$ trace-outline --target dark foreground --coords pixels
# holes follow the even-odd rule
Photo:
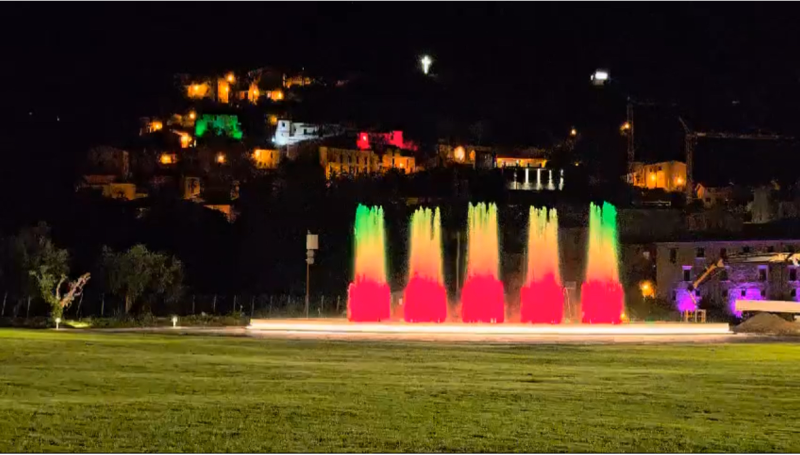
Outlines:
[[[346,342],[141,334],[0,330],[0,451],[168,452],[317,451],[329,452],[436,451],[504,452],[571,451],[659,451],[795,452],[800,450],[800,430],[795,420],[800,413],[800,345],[759,343],[671,345],[516,346],[457,344]]]

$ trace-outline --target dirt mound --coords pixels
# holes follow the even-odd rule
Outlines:
[[[734,332],[741,333],[755,333],[766,334],[789,335],[800,335],[800,324],[790,322],[776,315],[767,313],[760,313],[748,319],[734,328]]]

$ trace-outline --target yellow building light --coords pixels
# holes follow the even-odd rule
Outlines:
[[[153,131],[158,131],[162,129],[163,128],[163,124],[159,121],[152,121],[150,127],[152,132]]]
[[[233,73],[228,73],[227,77],[226,75],[226,79],[229,83],[233,83],[235,81],[235,77],[234,77]]]
[[[226,158],[224,153],[221,152],[216,155],[216,162],[220,164],[224,164],[226,162]]]
[[[269,124],[273,126],[277,125],[278,121],[278,117],[275,115],[270,115],[269,118]]]
[[[256,87],[256,89],[253,89],[253,95],[256,97],[260,96],[259,95],[259,91]]]
[[[196,113],[193,111],[192,110],[189,114],[189,118],[192,120],[195,120],[196,118]]]
[[[676,184],[679,185],[683,185],[684,183],[684,179],[680,177],[679,176],[676,180]]]
[[[630,130],[631,126],[631,124],[627,121],[623,123],[620,128],[623,132],[626,131]]]
[[[194,84],[193,86],[192,84],[192,90],[195,92],[199,91],[200,88],[198,84]]]
[[[654,296],[654,288],[653,284],[649,281],[642,281],[640,284],[640,288],[643,297],[650,297]]]
[[[655,181],[656,179],[656,175],[653,173],[650,174],[650,179],[651,181]]]
[[[174,155],[173,155],[165,153],[160,155],[160,160],[161,164],[173,164],[175,161]]]
[[[573,127],[570,131],[570,136],[575,137],[577,134],[577,130],[574,128]]]
[[[180,140],[182,148],[188,148],[190,144],[192,139],[190,135],[185,133],[184,133],[182,134],[181,135]]]
[[[454,158],[458,161],[464,161],[465,157],[465,151],[464,147],[460,146],[458,146],[454,151]]]

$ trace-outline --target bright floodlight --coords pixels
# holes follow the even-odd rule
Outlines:
[[[428,55],[426,55],[421,58],[420,62],[422,66],[423,71],[426,76],[429,72],[429,69],[433,61]]]
[[[590,78],[594,85],[603,85],[609,78],[609,71],[602,69],[598,69]]]
[[[176,327],[176,324],[178,320],[178,317],[173,315],[172,320],[173,327]]]
[[[55,319],[56,325],[56,329],[59,329],[60,321],[61,323],[61,319],[62,318],[58,317],[56,318]]]

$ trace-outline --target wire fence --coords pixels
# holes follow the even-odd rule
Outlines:
[[[189,294],[177,301],[168,301],[164,300],[139,302],[132,311],[148,313],[158,316],[175,315],[179,316],[202,315],[210,315],[214,316],[236,314],[253,318],[273,318],[306,317],[306,301],[304,295],[277,294]],[[83,294],[65,311],[64,317],[77,319],[89,317],[119,317],[127,315],[124,298],[105,294]],[[49,316],[50,309],[45,302],[38,298],[30,297],[13,297],[7,294],[0,295],[0,318],[36,318]],[[338,295],[316,295],[309,297],[307,316],[311,318],[326,318],[346,316],[346,296]]]

